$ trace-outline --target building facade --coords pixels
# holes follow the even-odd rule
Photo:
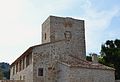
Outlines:
[[[23,80],[26,82],[115,82],[114,71],[114,69],[100,64],[95,61],[96,62],[90,62],[86,61],[85,39],[85,35],[84,20],[80,20],[67,17],[66,18],[62,17],[49,16],[42,25],[42,44],[33,46],[28,49],[18,58],[11,64],[10,77],[11,80]],[[92,58],[96,59],[95,56]]]

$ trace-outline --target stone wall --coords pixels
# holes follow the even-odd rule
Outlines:
[[[88,68],[90,69],[82,68],[70,68],[69,79],[70,77],[70,82],[115,82],[114,73],[114,71],[108,70],[96,69],[92,69]]]
[[[36,47],[33,49],[33,74],[34,82],[40,82],[38,81],[42,80],[42,82],[50,82],[50,80],[48,80],[50,75],[48,74],[49,72],[48,68],[50,67],[54,67],[56,59],[57,60],[62,60],[60,61],[65,60],[67,61],[68,59],[69,61],[68,56],[68,55],[73,54],[75,53],[71,51],[73,50],[70,49],[73,49],[68,47],[71,46],[69,41],[63,40],[64,41],[59,41],[54,43],[46,44]],[[42,77],[40,77],[36,74],[38,74],[38,68],[44,68],[45,72],[44,70],[44,76]]]
[[[64,61],[68,61],[73,60],[69,58],[69,55],[71,55],[75,53],[76,52],[72,52],[71,48],[68,47],[71,46],[70,41],[63,40],[63,41],[54,42],[49,44],[49,43],[39,46],[35,47],[33,50],[33,79],[34,81],[32,82],[53,82],[57,80],[59,82],[114,82],[115,80],[114,75],[114,71],[110,70],[95,69],[87,68],[78,67],[72,68],[67,67],[64,65],[55,64],[56,60]],[[38,76],[38,68],[44,68],[44,76]],[[54,72],[50,73],[49,71],[49,67],[54,68],[55,68]],[[56,73],[56,75],[54,74],[52,73]]]
[[[120,80],[115,80],[115,82],[120,82]]]
[[[58,63],[58,69],[59,71],[57,77],[57,82],[70,82],[69,77],[69,72],[70,74],[69,67],[63,64]],[[75,81],[74,80],[74,82],[75,82]]]
[[[0,80],[0,82],[26,82],[23,80]]]
[[[33,82],[33,64],[30,65],[23,70],[19,72],[18,72],[15,74],[10,76],[10,79],[13,80],[25,80],[25,82]]]

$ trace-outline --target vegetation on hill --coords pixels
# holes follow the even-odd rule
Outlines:
[[[3,78],[3,73],[1,69],[0,70],[0,80],[4,79]]]
[[[9,79],[10,77],[10,65],[7,63],[2,62],[1,64],[0,62],[0,79]]]

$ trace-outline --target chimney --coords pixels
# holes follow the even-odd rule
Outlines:
[[[93,53],[92,56],[92,62],[94,63],[98,63],[98,61],[97,54]]]

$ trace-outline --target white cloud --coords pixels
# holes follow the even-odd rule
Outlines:
[[[0,62],[5,61],[10,63],[12,62],[24,52],[27,48],[36,44],[40,44],[41,40],[41,33],[40,35],[41,29],[41,24],[49,15],[58,13],[63,10],[63,11],[69,7],[66,5],[71,5],[71,1],[67,0],[53,0],[55,1],[47,0],[42,1],[40,0],[0,0],[0,46],[1,44],[0,51]]]
[[[76,6],[75,2],[78,2],[77,5],[79,4],[80,9],[78,8],[79,10],[83,10],[83,17],[81,18],[85,19],[86,27],[86,31],[87,47],[87,51],[90,52],[90,51],[93,52],[99,49],[97,47],[101,45],[100,42],[104,34],[103,32],[108,28],[110,23],[111,23],[112,18],[116,16],[116,15],[119,16],[118,12],[120,12],[119,9],[120,11],[119,7],[114,7],[110,10],[104,11],[106,10],[99,11],[94,7],[90,1],[91,0],[80,0],[80,4],[78,1],[79,0],[52,0],[54,1],[48,0],[43,0],[45,1],[37,0],[0,0],[0,46],[1,44],[0,51],[0,61],[5,61],[10,63],[12,62],[26,50],[29,46],[40,43],[41,33],[40,35],[41,29],[42,28],[40,28],[43,21],[50,15],[59,15],[60,11],[61,13],[62,11],[64,16],[64,11],[68,11],[67,12],[70,16],[71,14],[70,12],[72,12],[72,14],[76,13],[77,13],[76,9],[72,10],[74,11],[69,11],[67,10],[72,8],[75,4]],[[76,16],[77,19],[81,17],[77,16]]]
[[[102,43],[104,35],[105,30],[108,28],[113,18],[120,12],[120,8],[118,7],[114,7],[110,10],[105,10],[99,11],[95,8],[97,7],[92,6],[92,2],[91,4],[90,0],[86,0],[82,6],[83,10],[85,11],[83,19],[84,17],[86,24],[86,36],[87,50],[90,54],[90,52],[94,52],[99,53],[95,51],[101,50],[100,49],[100,47]]]

